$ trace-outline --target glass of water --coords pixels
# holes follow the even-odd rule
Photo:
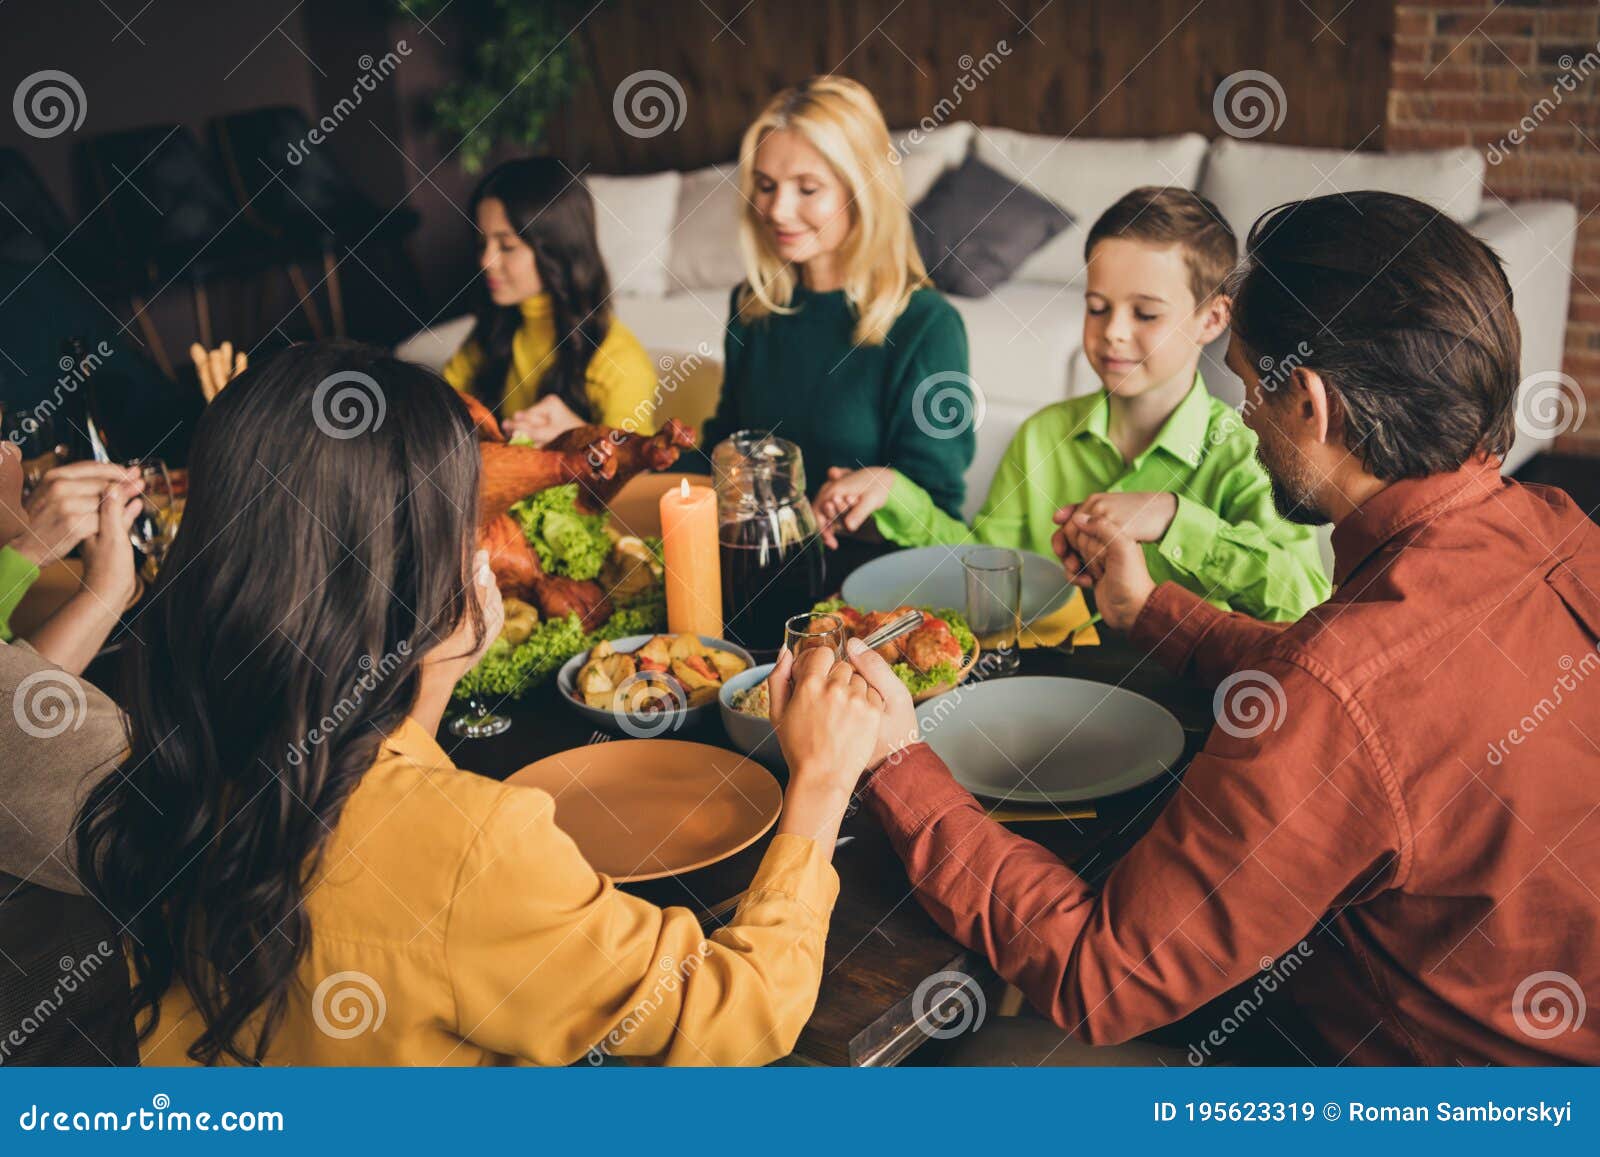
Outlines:
[[[996,674],[1014,673],[1020,665],[1021,604],[1022,600],[1022,559],[1017,551],[1000,548],[975,548],[963,553],[962,560],[965,576],[967,622],[985,652],[984,666]]]

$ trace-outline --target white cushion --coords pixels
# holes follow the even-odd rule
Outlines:
[[[975,128],[970,122],[960,121],[925,130],[916,126],[891,133],[891,140],[900,157],[905,186],[907,205],[914,206],[921,200],[944,171],[958,166],[967,158]]]
[[[677,215],[682,177],[678,172],[668,171],[635,177],[587,176],[584,181],[594,199],[598,245],[615,294],[660,297],[668,291],[667,240]]]
[[[1195,187],[1206,150],[1206,140],[1198,134],[1143,140],[1092,140],[1020,133],[1006,128],[978,128],[974,152],[980,160],[1061,206],[1073,215],[1075,223],[1026,260],[1015,275],[1017,280],[1065,284],[1074,282],[1084,272],[1083,246],[1089,228],[1102,213],[1132,188],[1147,185]]]
[[[745,278],[737,242],[740,205],[737,163],[727,163],[683,174],[678,199],[678,208],[668,246],[668,267],[671,292],[704,289],[729,290]]]
[[[1408,195],[1440,208],[1459,223],[1468,223],[1480,213],[1485,160],[1477,149],[1468,147],[1430,151],[1387,153],[1348,152],[1337,149],[1312,149],[1242,141],[1224,136],[1211,146],[1198,190],[1214,202],[1238,235],[1241,251],[1251,226],[1266,211],[1285,202],[1341,192],[1372,189]]]

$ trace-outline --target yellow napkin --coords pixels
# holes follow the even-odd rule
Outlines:
[[[1072,596],[1062,608],[1024,628],[1020,642],[1023,648],[1044,647],[1053,647],[1062,644],[1074,629],[1082,626],[1092,617],[1081,589],[1074,589]],[[1091,627],[1082,631],[1076,638],[1076,646],[1097,645],[1100,640],[1096,629]]]

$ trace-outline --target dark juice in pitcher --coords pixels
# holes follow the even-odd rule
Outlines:
[[[765,529],[760,523],[730,523],[721,527],[720,556],[725,635],[753,653],[759,663],[772,660],[782,645],[786,619],[808,610],[822,597],[825,587],[826,555],[820,537],[815,534],[779,543],[767,538],[749,541],[751,531]]]

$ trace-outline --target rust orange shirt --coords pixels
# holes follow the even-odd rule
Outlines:
[[[1316,1032],[1323,1056],[1371,1064],[1600,1063],[1600,996],[1600,530],[1560,491],[1503,481],[1493,461],[1387,487],[1334,530],[1337,593],[1298,623],[1279,627],[1221,611],[1170,582],[1157,588],[1132,634],[1169,666],[1217,685],[1219,722],[1154,826],[1094,890],[1050,852],[994,823],[925,746],[913,748],[872,776],[865,793],[901,853],[923,906],[959,941],[986,952],[999,971],[1067,1031],[1095,1043],[1121,1041],[1184,1016],[1323,930],[1317,948],[1284,986]]]

